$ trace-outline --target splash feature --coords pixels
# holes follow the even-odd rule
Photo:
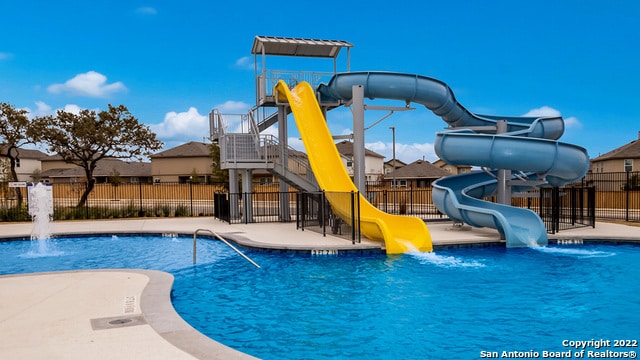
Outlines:
[[[307,82],[302,82],[290,91],[285,82],[281,80],[277,83],[275,90],[282,101],[288,101],[294,115],[295,121],[302,138],[312,169],[321,188],[326,191],[327,198],[336,214],[347,222],[352,220],[351,210],[349,201],[337,193],[352,192],[358,192],[343,164],[332,138],[323,115],[316,98],[314,89]],[[430,234],[424,221],[416,217],[399,216],[385,213],[369,203],[364,196],[359,195],[360,209],[360,228],[363,235],[372,240],[384,241],[387,254],[396,254],[419,251],[418,252],[432,251],[432,244]]]
[[[64,253],[56,249],[54,244],[50,240],[52,232],[51,217],[53,210],[51,188],[40,183],[30,187],[28,196],[29,200],[29,213],[32,217],[33,229],[32,227],[31,238],[32,242],[30,251],[24,256],[31,257],[59,256]]]

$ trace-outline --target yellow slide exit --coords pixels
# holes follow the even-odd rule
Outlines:
[[[352,192],[358,192],[345,168],[336,147],[316,98],[314,89],[306,82],[301,82],[294,88],[290,90],[284,81],[280,80],[273,89],[279,101],[288,101],[291,108],[311,165],[312,170],[320,186],[325,192],[334,212],[346,222],[351,222],[351,210],[350,199],[339,193]],[[419,251],[432,251],[432,243],[429,231],[424,221],[416,217],[400,216],[389,214],[381,211],[367,201],[365,197],[360,194],[360,229],[362,234],[369,239],[373,240],[384,241],[387,254],[396,254]]]

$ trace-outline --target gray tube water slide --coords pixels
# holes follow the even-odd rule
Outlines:
[[[458,103],[451,89],[444,83],[435,79],[417,75],[382,72],[355,72],[335,75],[328,84],[321,84],[318,88],[322,101],[350,100],[353,85],[364,85],[365,97],[401,100],[422,104],[449,124],[450,131],[438,133],[435,142],[435,151],[445,162],[455,165],[471,165],[497,169],[506,169],[527,172],[531,180],[545,180],[550,186],[559,186],[582,178],[588,169],[589,158],[585,149],[578,146],[557,142],[564,131],[564,120],[560,117],[508,117],[473,114]],[[475,173],[452,176],[437,180],[433,185],[433,197],[434,205],[453,220],[465,222],[473,226],[495,228],[504,236],[508,247],[546,245],[548,241],[545,227],[539,216],[530,210],[479,200],[492,195],[496,188],[495,175],[484,172]],[[507,120],[507,132],[496,135],[495,127],[498,120]],[[513,187],[514,191],[523,191],[525,187]]]

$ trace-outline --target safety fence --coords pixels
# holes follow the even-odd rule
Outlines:
[[[86,185],[82,183],[53,184],[53,220],[148,217],[215,216],[229,222],[247,222],[302,221],[300,227],[308,228],[314,212],[309,210],[299,219],[304,208],[298,199],[302,195],[292,188],[287,192],[279,192],[279,183],[253,184],[253,193],[229,194],[225,184],[185,183],[152,183],[96,184],[84,206],[77,206]],[[595,219],[614,219],[628,221],[640,221],[640,191],[639,174],[635,172],[590,174],[578,183],[558,189],[544,189],[514,196],[511,205],[530,209],[538,213],[543,219],[550,233],[578,226],[593,226]],[[431,187],[393,187],[378,183],[367,185],[366,200],[384,212],[400,215],[417,216],[426,221],[448,220],[446,216],[438,211],[431,199]],[[29,221],[27,188],[10,188],[7,183],[0,183],[0,221]],[[318,217],[316,221],[332,230],[331,218]],[[340,232],[351,231],[342,228]],[[235,206],[225,205],[225,201]]]
[[[137,183],[115,184],[96,184],[85,204],[79,204],[80,199],[86,188],[86,183],[64,183],[51,185],[53,213],[53,220],[102,219],[142,217],[168,217],[213,216],[213,193],[225,191],[225,184],[181,183]],[[9,187],[7,183],[0,183],[0,221],[30,221],[32,217],[28,213],[28,200],[27,187]]]
[[[640,222],[640,171],[628,172],[594,173],[590,173],[580,182],[584,186],[596,188],[595,199],[596,205],[595,217],[599,219],[621,220],[633,222]]]

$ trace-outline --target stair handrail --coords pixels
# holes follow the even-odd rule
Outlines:
[[[307,157],[303,157],[295,155],[291,156],[291,153],[300,153],[299,151],[288,145],[286,146],[289,153],[288,159],[285,163],[278,154],[272,154],[273,150],[268,150],[269,154],[265,153],[265,159],[281,166],[282,169],[300,176],[303,172],[307,174],[307,180],[317,186],[317,182],[314,175]],[[279,143],[277,137],[273,136],[265,137],[265,149],[276,149],[279,148]]]
[[[197,246],[196,247],[197,234],[200,232],[207,232],[225,244],[257,268],[262,268],[258,264],[251,259],[235,247],[220,235],[213,231],[208,229],[204,229],[200,228],[195,231],[193,237],[193,264],[196,264],[196,260]]]

